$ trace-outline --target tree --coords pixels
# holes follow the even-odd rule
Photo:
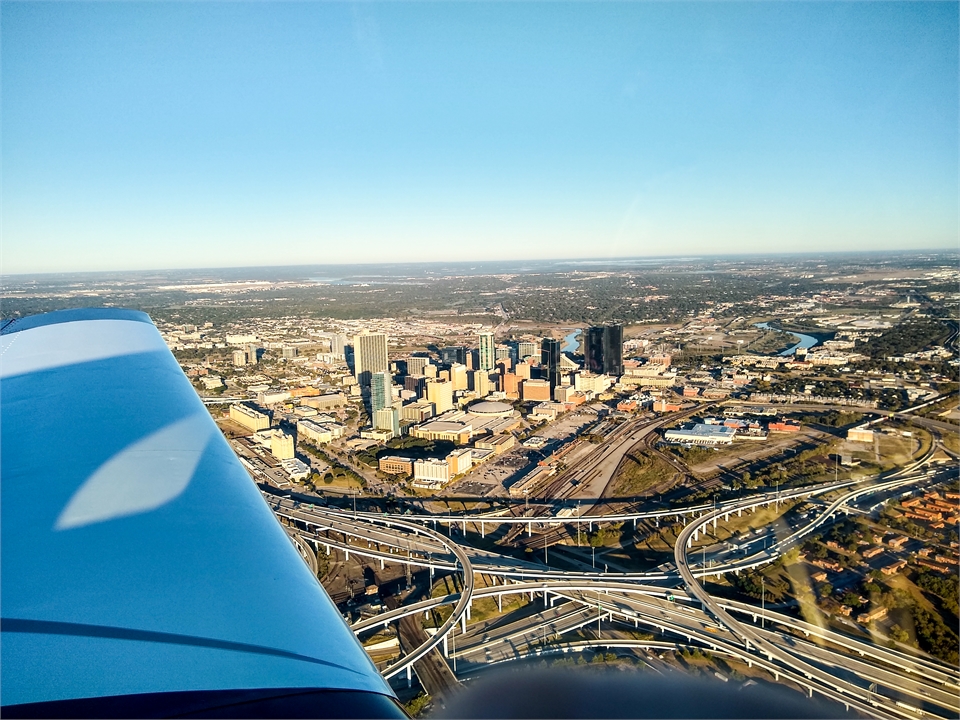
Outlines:
[[[901,628],[899,624],[895,624],[891,626],[889,634],[891,639],[900,643],[905,643],[909,641],[910,637],[908,632],[902,628]]]

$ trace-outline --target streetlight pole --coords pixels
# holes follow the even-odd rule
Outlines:
[[[763,629],[764,625],[765,613],[765,578],[761,573],[761,628]]]
[[[598,641],[601,634],[601,629],[602,607],[600,601],[600,595],[598,590],[597,594],[598,606]]]

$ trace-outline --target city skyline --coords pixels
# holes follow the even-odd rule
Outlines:
[[[955,248],[957,236],[957,5],[944,3],[448,5],[232,4],[139,5],[4,3],[2,10],[4,113],[4,274],[402,261],[620,257]]]

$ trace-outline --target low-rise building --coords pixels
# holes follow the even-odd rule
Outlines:
[[[546,380],[524,380],[521,385],[521,396],[524,401],[550,401],[551,397],[550,382]]]
[[[512,484],[508,490],[511,497],[518,498],[528,495],[538,486],[556,473],[556,467],[551,465],[536,467],[532,472]]]
[[[885,575],[891,575],[895,574],[901,570],[907,564],[905,560],[899,560],[892,563],[881,568],[881,572]]]
[[[475,440],[474,446],[477,448],[492,451],[496,456],[503,453],[516,446],[516,439],[513,435],[507,434],[501,435],[493,435]]]
[[[384,456],[379,458],[378,465],[380,471],[390,474],[404,474],[409,475],[413,473],[414,460],[410,458],[398,456]]]
[[[856,428],[851,428],[847,433],[847,440],[855,442],[859,442],[872,443],[874,440],[874,431],[864,427],[860,427]]]
[[[448,483],[450,479],[450,466],[446,459],[432,458],[415,460],[413,465],[414,471],[414,486],[429,489],[439,489]]]
[[[295,455],[294,440],[293,436],[286,433],[276,428],[273,432],[270,444],[270,448],[271,454],[279,461],[294,459]]]
[[[726,444],[731,444],[736,434],[736,429],[720,425],[709,425],[700,423],[688,428],[670,429],[663,434],[667,442],[686,443],[702,446],[708,446]]]
[[[330,393],[317,396],[309,397],[301,397],[300,403],[320,410],[328,410],[344,406],[347,404],[346,396],[341,393]]]
[[[779,420],[768,423],[768,430],[771,432],[799,432],[801,429],[801,424],[790,420]]]
[[[858,623],[865,624],[869,623],[873,621],[882,619],[886,617],[888,612],[887,608],[882,606],[878,606],[869,611],[859,614],[856,619]]]
[[[449,453],[446,459],[450,468],[450,473],[451,477],[468,472],[472,466],[471,448],[460,448],[454,450]]]
[[[265,413],[259,411],[243,403],[238,403],[230,406],[229,415],[230,419],[248,429],[254,432],[266,429],[270,427],[270,417]]]
[[[435,412],[435,408],[433,402],[423,401],[408,404],[401,407],[400,411],[402,420],[407,420],[416,423],[420,423],[434,416]]]
[[[305,479],[310,475],[310,467],[302,461],[294,457],[280,461],[281,467],[293,481],[297,481]]]

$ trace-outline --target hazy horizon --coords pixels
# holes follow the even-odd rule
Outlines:
[[[235,283],[241,275],[250,281],[258,276],[295,276],[299,278],[323,270],[336,270],[337,278],[306,278],[320,282],[352,277],[377,277],[375,273],[365,272],[373,269],[394,270],[393,275],[400,276],[405,268],[411,275],[427,270],[430,275],[441,274],[435,270],[457,271],[461,274],[528,274],[582,271],[605,272],[604,268],[623,269],[631,266],[664,266],[686,264],[744,264],[793,260],[808,262],[819,260],[838,260],[885,264],[908,258],[934,258],[942,255],[946,259],[960,260],[960,248],[923,248],[914,250],[883,250],[761,253],[729,253],[710,255],[637,256],[616,258],[564,257],[529,258],[512,260],[447,260],[379,262],[307,263],[279,265],[246,265],[211,267],[170,267],[162,268],[6,273],[2,276],[12,281],[30,278],[85,276],[131,276],[203,274],[223,273],[237,276],[228,280]],[[471,269],[481,271],[476,273],[462,272]]]
[[[545,256],[608,261],[616,258],[785,252],[952,250],[958,243],[958,4],[941,2],[609,3],[188,3],[4,2],[1,6],[3,108],[3,243],[0,270],[4,275],[396,262],[532,261]]]

